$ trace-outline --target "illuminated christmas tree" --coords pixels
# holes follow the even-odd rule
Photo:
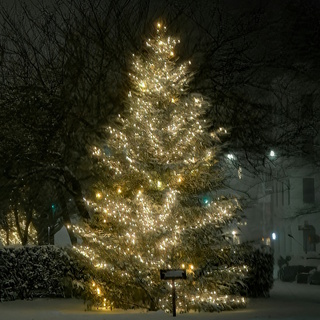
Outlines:
[[[101,172],[101,182],[96,187],[87,203],[93,210],[90,226],[73,228],[84,241],[76,249],[90,260],[103,275],[105,284],[104,290],[106,299],[120,307],[145,306],[151,309],[170,307],[170,283],[160,280],[159,269],[187,269],[187,280],[177,281],[177,307],[182,309],[199,308],[206,310],[222,309],[228,306],[238,306],[244,303],[243,299],[235,297],[237,290],[237,281],[246,273],[246,266],[237,264],[236,249],[230,227],[237,219],[238,204],[236,200],[217,196],[222,180],[221,169],[217,166],[218,138],[225,130],[220,128],[217,132],[209,132],[210,124],[205,116],[209,103],[202,95],[189,93],[188,85],[193,78],[189,70],[190,61],[178,64],[174,49],[179,40],[166,35],[166,27],[158,23],[153,38],[147,40],[145,49],[141,55],[133,55],[130,73],[131,88],[128,93],[126,109],[108,129],[110,135],[104,146],[92,148]]]

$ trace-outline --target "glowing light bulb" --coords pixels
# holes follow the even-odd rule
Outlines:
[[[119,192],[119,195],[122,191],[120,187],[117,189],[118,194]]]
[[[96,194],[96,198],[99,199],[101,199],[102,196],[101,193],[97,192]]]
[[[140,82],[139,86],[143,89],[147,87],[146,86],[145,82]]]

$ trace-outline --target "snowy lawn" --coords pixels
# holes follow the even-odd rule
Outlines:
[[[209,319],[228,320],[237,320],[252,319],[261,320],[274,319],[299,320],[320,319],[320,286],[314,286],[305,284],[287,283],[276,281],[270,298],[262,299],[250,299],[246,309],[219,313],[199,313],[177,314],[177,319],[184,319],[205,320]],[[122,310],[108,311],[85,311],[85,306],[81,300],[71,299],[38,299],[31,301],[17,301],[0,303],[0,320],[88,320],[92,319],[103,320],[126,320],[149,319],[156,320],[169,319],[173,318],[171,314],[167,314],[162,311],[156,312],[145,312],[142,310],[132,310],[126,311]]]

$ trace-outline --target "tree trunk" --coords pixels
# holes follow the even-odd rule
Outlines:
[[[20,226],[18,212],[17,208],[15,208],[14,211],[15,223],[17,230],[21,243],[23,242],[23,238],[22,233]]]

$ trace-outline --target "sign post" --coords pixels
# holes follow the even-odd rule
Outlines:
[[[178,279],[186,279],[186,270],[184,269],[169,269],[163,270],[164,269],[160,270],[160,279],[163,280],[172,280],[172,301],[173,317],[176,317],[176,295],[175,280]]]
[[[173,317],[176,317],[176,294],[175,285],[175,281],[176,280],[172,279],[172,299],[173,313]]]

